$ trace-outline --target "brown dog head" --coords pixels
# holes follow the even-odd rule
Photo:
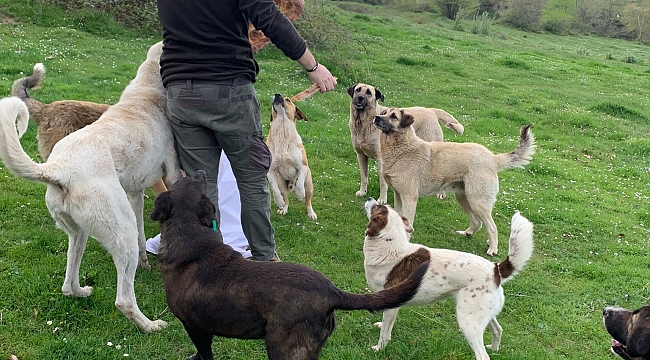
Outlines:
[[[380,90],[374,88],[373,86],[361,83],[357,83],[349,87],[347,91],[351,98],[351,107],[355,109],[360,112],[364,111],[368,108],[374,108],[378,100],[384,101],[384,97]]]
[[[154,209],[151,215],[151,220],[159,221],[162,226],[169,220],[173,218],[179,221],[190,222],[197,220],[202,224],[212,227],[214,219],[216,221],[216,209],[213,203],[205,194],[207,182],[204,170],[200,170],[193,176],[186,176],[173,185],[172,189],[158,195],[154,204]]]
[[[284,97],[280,94],[275,94],[272,106],[272,109],[270,121],[274,121],[276,118],[286,116],[286,118],[292,121],[301,120],[308,121],[307,117],[304,114],[292,101],[289,97]]]
[[[608,307],[603,310],[603,318],[605,327],[608,332],[613,338],[611,350],[615,354],[624,359],[630,360],[643,359],[650,359],[650,304],[633,311],[616,307]]]
[[[401,221],[405,232],[409,234],[413,232],[413,228],[410,224],[409,220],[399,214],[387,205],[381,205],[373,198],[369,198],[364,205],[369,222],[366,230],[365,235],[369,237],[375,237],[380,235],[387,227],[396,225]],[[390,233],[390,230],[385,231]]]
[[[393,108],[389,108],[382,111],[380,115],[376,115],[374,119],[374,123],[376,127],[386,134],[391,134],[397,132],[405,132],[406,129],[414,123],[414,117],[410,114],[406,114],[403,109]]]

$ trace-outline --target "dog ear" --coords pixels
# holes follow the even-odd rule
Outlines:
[[[406,217],[402,216],[402,220],[404,224],[405,229],[407,233],[413,233],[414,229],[413,228],[410,224],[409,220]]]
[[[172,201],[171,196],[169,191],[161,193],[156,197],[154,205],[154,209],[150,216],[153,221],[157,221],[167,219],[170,214],[172,205]]]
[[[203,197],[197,205],[197,214],[201,223],[205,224],[207,226],[212,227],[213,220],[216,220],[216,209],[213,203],[207,197]]]
[[[401,114],[402,114],[400,122],[400,126],[401,128],[405,128],[413,124],[414,122],[414,117],[410,114],[405,114],[403,110],[401,110]]]
[[[650,354],[650,319],[646,319],[643,323],[636,325],[628,337],[627,342],[627,354],[634,358],[646,356]]]
[[[384,101],[384,97],[380,90],[376,89],[375,90],[375,96],[377,100],[381,100],[382,102]]]
[[[295,119],[298,120],[308,121],[308,120],[305,114],[296,106],[295,109]]]
[[[352,97],[354,92],[355,87],[359,84],[357,83],[354,84],[347,89],[347,91],[350,97]]]

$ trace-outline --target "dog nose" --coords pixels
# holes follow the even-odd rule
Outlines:
[[[274,96],[274,103],[278,103],[283,102],[283,98],[281,94],[277,94],[277,92]]]

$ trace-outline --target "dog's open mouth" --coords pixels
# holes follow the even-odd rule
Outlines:
[[[353,104],[357,110],[364,110],[365,108],[366,107],[364,102],[362,101],[357,101],[353,103]]]
[[[618,341],[614,339],[612,339],[611,344],[611,351],[615,354],[625,359],[629,358],[627,355],[627,349],[625,345]]]

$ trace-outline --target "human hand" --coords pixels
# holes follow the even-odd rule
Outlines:
[[[337,83],[336,79],[324,65],[319,64],[316,70],[307,73],[311,80],[320,88],[320,92],[323,93],[334,89],[334,88]]]

